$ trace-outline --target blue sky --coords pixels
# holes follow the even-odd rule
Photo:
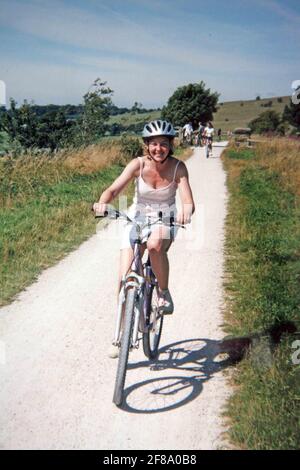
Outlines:
[[[136,100],[147,107],[162,106],[178,86],[203,80],[210,89],[221,94],[220,100],[253,99],[258,93],[263,97],[291,94],[291,82],[300,78],[300,0],[167,0],[0,0],[0,79],[6,83],[7,97],[13,96],[20,103],[24,99],[33,100],[38,104],[54,103],[58,104],[79,103],[93,81],[100,76],[114,91],[113,101],[120,106],[131,106]]]

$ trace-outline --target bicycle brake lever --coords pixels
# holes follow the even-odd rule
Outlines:
[[[102,215],[98,214],[98,216],[96,212],[95,217],[96,218],[103,218],[108,216],[108,211],[105,211],[103,215],[101,214]]]

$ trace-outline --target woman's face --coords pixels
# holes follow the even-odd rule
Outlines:
[[[165,159],[169,153],[170,149],[170,142],[168,138],[163,136],[157,136],[159,137],[154,137],[149,140],[148,145],[149,153],[152,158],[156,161],[160,161]]]

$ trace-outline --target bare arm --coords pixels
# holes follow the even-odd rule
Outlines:
[[[135,176],[136,171],[139,169],[139,162],[138,158],[133,159],[125,168],[121,174],[101,195],[98,203],[94,203],[93,208],[94,211],[101,214],[106,210],[105,206],[114,200],[119,194]]]
[[[192,193],[191,187],[190,187],[188,171],[184,162],[181,162],[178,168],[178,177],[179,181],[178,185],[181,202],[182,206],[180,211],[178,213],[177,218],[177,222],[183,224],[190,223],[191,219],[191,215],[195,212],[195,206]]]

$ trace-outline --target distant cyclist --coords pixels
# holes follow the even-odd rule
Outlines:
[[[191,143],[192,140],[193,128],[191,121],[183,126],[183,136],[185,141],[189,143]]]
[[[200,122],[199,121],[199,126],[197,131],[198,133],[198,141],[200,146],[204,145],[203,144],[204,133],[205,129],[205,125]]]
[[[212,123],[211,124],[210,120],[205,128],[204,134],[207,147],[207,152],[206,157],[209,157],[209,153],[212,152],[212,144],[213,140],[214,130]]]
[[[205,128],[204,133],[205,138],[208,139],[210,144],[212,144],[214,133],[215,131],[213,126],[210,120]]]

